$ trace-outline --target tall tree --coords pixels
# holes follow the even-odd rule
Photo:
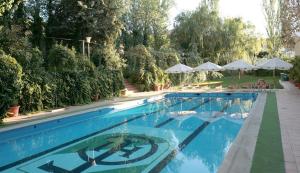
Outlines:
[[[156,49],[160,49],[163,45],[168,44],[168,28],[167,30],[168,22],[169,11],[173,3],[173,0],[131,0],[131,3],[129,9],[125,15],[124,14],[123,20],[125,24],[125,28],[123,34],[123,40],[127,48],[132,47],[136,45],[142,44],[146,46],[154,47]]]
[[[289,48],[293,48],[294,46],[294,34],[300,30],[300,2],[297,0],[281,0],[281,5],[280,3],[281,11],[280,17],[282,26],[281,34],[283,43],[285,47]]]
[[[271,55],[276,55],[278,54],[281,47],[281,31],[280,12],[280,0],[263,0],[263,7],[267,24],[266,31],[267,29],[268,39],[268,44],[267,44],[269,51]]]
[[[36,47],[37,47],[43,50],[45,49],[44,44],[44,25],[42,17],[40,15],[40,8],[36,7],[34,10],[33,15],[33,21],[30,28],[32,33],[31,40],[33,46]]]
[[[0,16],[2,16],[5,12],[10,10],[12,7],[16,6],[21,2],[24,0],[1,0],[0,7]]]
[[[198,64],[202,61],[207,61],[207,60],[222,64],[229,62],[235,59],[246,58],[252,58],[259,50],[258,43],[257,45],[258,40],[254,31],[254,26],[243,22],[240,18],[226,19],[222,20],[217,12],[206,3],[202,3],[195,11],[182,13],[177,18],[171,35],[172,43],[175,47],[183,52],[186,57],[186,61],[194,64]]]

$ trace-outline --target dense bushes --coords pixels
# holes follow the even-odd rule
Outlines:
[[[19,50],[19,55],[15,55],[17,60],[23,68],[23,75],[22,80],[24,84],[21,91],[22,91],[19,99],[19,103],[21,112],[31,112],[40,111],[44,109],[53,107],[54,105],[52,101],[53,97],[52,95],[53,89],[53,83],[51,83],[51,74],[48,73],[44,67],[44,59],[42,53],[38,49],[34,48],[35,49],[27,49]]]
[[[163,72],[156,64],[156,60],[148,50],[147,48],[142,45],[139,45],[135,47],[128,50],[125,54],[125,56],[129,65],[126,69],[125,74],[126,77],[130,79],[130,81],[136,84],[141,91],[149,91],[153,89],[155,84],[162,84],[166,82],[167,82],[168,78]]]
[[[300,82],[300,58],[299,56],[295,58],[292,63],[293,65],[293,67],[290,71],[290,77],[291,79],[297,81],[295,82]]]
[[[53,71],[63,72],[68,71],[74,71],[76,68],[76,53],[74,49],[67,49],[69,48],[62,46],[64,45],[54,45],[54,46],[50,51],[49,56],[48,54],[47,64],[48,68]]]
[[[0,54],[0,106],[0,120],[2,120],[9,106],[15,102],[18,97],[19,97],[22,85],[22,79],[21,81],[22,75],[22,67],[18,64],[16,60],[10,56],[6,55],[1,51]]]
[[[105,46],[107,47],[98,47],[94,49],[92,54],[91,57],[92,62],[97,66],[102,68],[119,70],[125,67],[125,62],[116,51],[114,48],[110,46]]]
[[[122,74],[119,70],[111,70],[106,68],[100,67],[96,67],[87,57],[81,56],[76,56],[76,51],[72,49],[69,49],[61,45],[55,45],[49,54],[48,61],[48,67],[54,76],[54,82],[56,86],[55,93],[56,106],[72,105],[89,103],[93,100],[99,99],[99,97],[104,98],[118,95],[121,89],[124,89]],[[96,60],[97,55],[93,55]],[[98,59],[102,60],[102,57],[98,57]]]
[[[154,58],[155,58],[157,66],[164,70],[170,67],[179,63],[179,56],[176,50],[170,48],[170,49],[163,48],[158,51],[156,51],[152,49],[150,51]]]
[[[178,74],[167,74],[163,71],[168,68],[179,63],[179,55],[176,50],[169,48],[162,48],[159,50],[155,50],[150,48],[146,48],[146,47],[142,45],[138,45],[126,51],[125,55],[127,62],[128,66],[125,72],[125,77],[129,79],[133,83],[135,83],[140,91],[146,91],[153,90],[155,86],[166,85],[170,84],[177,85],[181,82],[198,82],[206,80],[206,73]]]
[[[1,104],[0,107],[1,119],[3,118],[7,109],[16,100],[21,107],[21,113],[33,112],[70,105],[75,105],[89,103],[100,98],[116,96],[120,95],[120,90],[124,89],[123,77],[122,70],[120,66],[123,65],[124,61],[119,62],[103,60],[103,57],[98,57],[103,63],[99,63],[97,68],[87,57],[77,54],[74,49],[70,49],[62,45],[56,44],[50,51],[45,61],[42,54],[38,49],[24,49],[20,51],[15,59],[0,52],[0,84],[1,88],[0,95]],[[97,54],[93,57],[97,58]]]

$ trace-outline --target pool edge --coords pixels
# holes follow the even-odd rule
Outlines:
[[[106,108],[115,108],[123,105],[130,102],[136,103],[136,105],[134,106],[145,104],[144,102],[146,101],[151,102],[160,97],[165,97],[163,96],[169,93],[168,92],[162,93],[161,93],[157,95],[150,96],[146,96],[142,98],[136,98],[128,100],[120,100],[102,105],[97,105],[90,107],[84,107],[90,105],[83,105],[82,107],[76,108],[73,110],[60,112],[56,114],[51,115],[51,113],[48,115],[44,117],[39,118],[30,120],[24,122],[16,123],[9,125],[6,126],[8,127],[4,127],[0,128],[0,133],[6,132],[12,130],[21,128],[34,125],[37,124],[44,123],[64,118],[66,118],[74,116],[78,116],[84,113],[95,111]],[[130,109],[132,107],[126,107],[126,109]],[[123,109],[117,109],[121,111]]]
[[[259,131],[262,119],[264,108],[266,101],[266,93],[259,93],[259,94],[249,114],[249,118],[245,122],[240,131],[234,142],[230,148],[217,172],[220,173],[238,173],[242,172],[246,173],[250,172],[252,163],[252,159],[254,154],[257,138]]]

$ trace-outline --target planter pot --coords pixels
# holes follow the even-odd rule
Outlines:
[[[121,90],[121,94],[120,92],[121,96],[125,96],[126,95],[126,91],[128,90],[125,89],[123,90]]]
[[[20,106],[11,106],[8,111],[7,114],[9,117],[15,117],[19,115],[19,110]]]

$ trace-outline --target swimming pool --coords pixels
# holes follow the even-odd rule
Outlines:
[[[132,108],[121,110],[117,110],[113,108],[105,108],[73,116],[27,126],[17,129],[6,131],[0,133],[0,172],[32,172],[36,173],[55,172],[59,173],[64,172],[115,173],[122,172],[160,172],[164,173],[193,172],[213,173],[217,171],[248,115],[257,96],[255,93],[172,93],[154,101],[144,100],[144,103]]]

